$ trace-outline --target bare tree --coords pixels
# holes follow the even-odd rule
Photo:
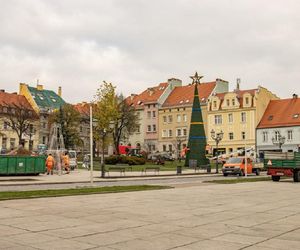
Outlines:
[[[8,127],[15,131],[18,137],[19,142],[19,145],[23,145],[24,147],[23,135],[27,132],[29,131],[32,126],[32,122],[33,124],[38,118],[38,116],[33,109],[29,106],[28,102],[24,99],[19,99],[19,101],[20,102],[11,104],[3,103],[6,105],[2,107],[2,113],[4,117],[4,121]]]

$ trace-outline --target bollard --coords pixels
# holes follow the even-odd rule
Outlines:
[[[182,174],[182,166],[177,166],[177,175],[178,175]]]

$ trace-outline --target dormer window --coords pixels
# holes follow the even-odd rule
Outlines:
[[[268,121],[272,121],[273,119],[273,115],[271,115],[268,117]]]
[[[246,97],[245,100],[245,104],[248,105],[249,105],[249,97]]]
[[[227,106],[230,106],[230,100],[228,99],[226,100]]]
[[[213,107],[216,108],[217,108],[217,102],[215,100],[213,103]]]
[[[235,106],[235,99],[232,99],[232,105]]]
[[[295,119],[299,118],[299,114],[294,114],[293,117]]]

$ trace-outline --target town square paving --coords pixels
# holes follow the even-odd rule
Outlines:
[[[279,183],[267,182],[244,183],[227,185],[221,184],[210,184],[204,183],[199,185],[181,186],[165,190],[122,193],[19,200],[4,201],[0,202],[0,249],[9,249],[124,249],[175,249],[179,250],[202,249],[246,249],[250,250],[291,249],[300,249],[300,184],[288,180]]]

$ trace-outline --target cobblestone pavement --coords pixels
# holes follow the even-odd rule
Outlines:
[[[268,182],[244,183],[230,185],[206,184],[164,190],[108,194],[5,201],[0,202],[0,249],[100,249],[104,250],[121,249],[139,250],[146,249],[174,249],[178,250],[207,249],[245,249],[249,250],[256,249],[260,250],[281,249],[300,249],[300,185],[289,180],[280,183]]]

